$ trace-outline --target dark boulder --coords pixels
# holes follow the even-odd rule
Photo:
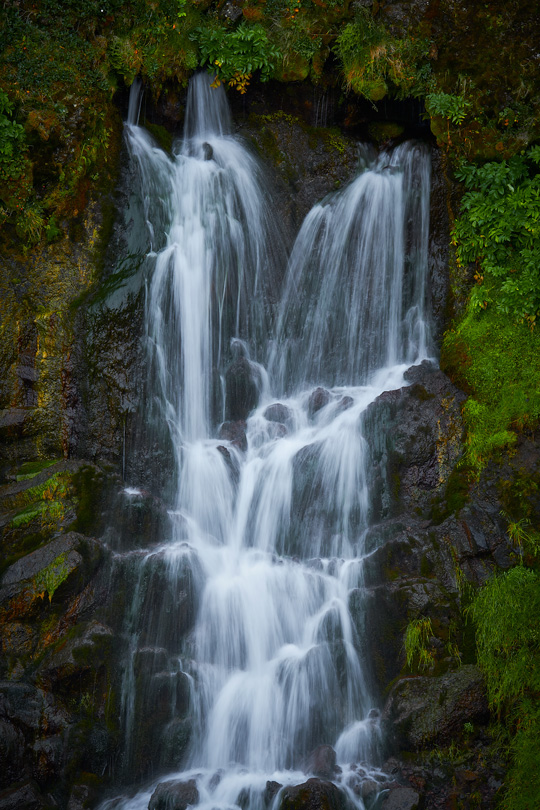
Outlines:
[[[220,428],[218,435],[220,439],[224,439],[231,442],[231,444],[243,452],[246,452],[248,447],[246,433],[246,424],[245,420],[239,420],[237,421],[228,421],[223,423]]]
[[[88,810],[95,805],[95,789],[93,786],[86,784],[76,784],[72,788],[67,807],[67,810]]]
[[[227,370],[225,376],[226,398],[226,416],[228,421],[234,421],[245,420],[257,406],[259,395],[258,382],[252,366],[248,359],[244,357],[240,357],[232,363]]]
[[[283,424],[289,426],[292,424],[293,415],[291,409],[282,403],[274,403],[265,409],[263,416],[269,421]]]
[[[263,794],[263,800],[265,807],[269,807],[276,795],[283,786],[278,782],[268,780],[266,784],[265,790]]]
[[[420,796],[416,791],[411,788],[398,786],[392,789],[382,802],[381,810],[417,810],[420,803]]]
[[[312,773],[316,776],[326,779],[332,779],[336,772],[336,753],[332,746],[323,744],[319,746],[311,752],[308,758],[305,769],[305,773]]]
[[[192,779],[186,782],[170,781],[160,783],[152,794],[147,810],[185,810],[190,805],[196,805],[199,800],[199,794],[195,779]]]
[[[392,689],[383,713],[383,725],[389,740],[396,750],[416,751],[426,748],[449,745],[453,738],[462,733],[465,722],[485,722],[488,717],[488,706],[484,678],[479,669],[473,665],[464,665],[457,670],[438,677],[423,677],[405,678],[398,680]]]
[[[42,810],[50,805],[41,794],[37,786],[31,781],[26,781],[21,784],[0,792],[0,810]]]
[[[317,387],[310,395],[308,403],[308,414],[311,419],[315,414],[329,403],[331,399],[331,394],[325,389],[321,387]]]
[[[346,810],[349,804],[346,794],[333,783],[317,778],[312,778],[299,785],[286,787],[282,792],[279,810]]]
[[[0,789],[7,787],[17,780],[21,778],[23,767],[23,755],[25,747],[25,741],[22,732],[13,724],[4,718],[0,723],[0,761],[3,765],[0,769]]]
[[[348,396],[344,396],[338,401],[336,410],[338,414],[349,409],[354,403],[353,397]]]

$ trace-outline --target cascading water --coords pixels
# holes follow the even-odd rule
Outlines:
[[[345,780],[350,763],[376,763],[379,735],[362,638],[349,610],[349,594],[362,585],[363,540],[370,516],[369,444],[362,432],[362,412],[382,391],[402,387],[404,370],[428,356],[429,344],[426,295],[429,182],[429,155],[421,145],[405,144],[370,161],[350,186],[317,205],[306,219],[293,249],[279,315],[274,322],[271,301],[279,275],[279,257],[270,247],[278,242],[255,161],[230,133],[224,90],[210,89],[208,77],[199,74],[190,85],[184,140],[174,159],[168,158],[133,120],[127,126],[128,143],[139,167],[155,266],[149,284],[147,314],[151,393],[176,452],[178,483],[169,536],[154,539],[152,548],[136,552],[139,568],[130,617],[130,653],[122,686],[127,762],[133,754],[132,737],[148,702],[136,692],[151,683],[167,697],[159,720],[170,741],[189,700],[190,727],[177,751],[184,754],[177,780],[195,779],[200,806],[264,810],[266,781],[287,785],[305,782],[304,767],[310,752],[321,744],[333,744],[343,769],[342,785],[358,808],[364,805]],[[212,403],[233,341],[262,360],[267,350],[269,375],[240,442],[214,438]],[[103,807],[146,808],[154,786],[132,798],[107,801]],[[259,381],[266,379],[263,367],[247,363]]]

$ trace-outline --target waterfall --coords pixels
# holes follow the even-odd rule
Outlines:
[[[353,804],[363,808],[362,799],[346,786],[351,763],[363,763],[365,773],[376,769],[381,736],[362,635],[350,609],[350,593],[362,587],[364,539],[370,521],[369,436],[363,435],[363,413],[381,392],[402,387],[405,369],[429,355],[430,343],[427,309],[427,240],[429,224],[429,152],[420,144],[404,144],[377,157],[364,150],[360,173],[349,186],[319,203],[307,217],[291,253],[280,306],[276,312],[275,290],[280,281],[279,232],[258,163],[232,133],[224,90],[211,88],[208,77],[200,73],[190,82],[184,137],[169,157],[131,117],[125,130],[139,172],[153,266],[148,283],[147,308],[149,402],[160,418],[175,451],[177,483],[167,536],[148,538],[148,547],[128,551],[134,585],[128,625],[129,647],[122,688],[126,761],[136,758],[134,738],[147,712],[155,712],[152,745],[173,751],[172,759],[158,759],[179,781],[195,780],[201,807],[264,810],[263,796],[268,779],[285,786],[302,782],[310,752],[322,743],[334,746],[342,769],[341,783]],[[256,399],[247,419],[218,429],[227,410],[223,381],[237,361],[256,384]],[[146,808],[154,785],[133,798],[116,798],[103,807]]]

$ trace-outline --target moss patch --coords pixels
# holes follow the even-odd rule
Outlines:
[[[484,467],[487,460],[496,451],[516,442],[516,432],[536,425],[540,416],[540,332],[521,323],[516,323],[508,316],[489,310],[477,313],[469,306],[462,321],[445,335],[442,348],[441,367],[459,384],[463,379],[471,395],[463,407],[467,430],[466,451],[466,462],[476,474]]]

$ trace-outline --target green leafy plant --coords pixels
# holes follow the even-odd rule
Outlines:
[[[483,308],[492,305],[500,312],[505,313],[534,325],[540,310],[540,170],[540,146],[535,146],[524,155],[516,155],[505,161],[487,163],[483,165],[462,164],[456,172],[457,178],[465,183],[466,191],[461,203],[461,214],[454,227],[453,237],[458,263],[463,264],[476,263],[476,284],[471,299],[474,307]]]
[[[440,92],[438,93],[431,93],[426,96],[425,103],[427,112],[432,116],[438,116],[446,118],[454,124],[458,125],[462,123],[466,117],[468,111],[472,105],[471,102],[466,99],[461,95],[457,95]]]
[[[214,73],[216,86],[223,82],[237,89],[240,93],[244,93],[254,71],[260,71],[260,81],[266,81],[271,77],[280,54],[278,50],[269,39],[266,31],[260,24],[250,25],[242,23],[233,31],[224,27],[197,27],[191,37],[198,44],[200,51],[200,65],[207,65],[210,71]]]
[[[407,666],[411,669],[426,670],[433,666],[435,659],[433,649],[430,644],[430,640],[433,635],[433,630],[430,618],[421,617],[411,621],[407,626],[404,639],[404,644]]]
[[[528,519],[524,518],[517,520],[512,520],[503,510],[500,514],[508,521],[507,530],[508,534],[513,543],[518,549],[521,556],[526,555],[533,557],[537,557],[540,553],[540,532],[536,531]]]
[[[6,93],[0,90],[0,166],[5,172],[11,165],[16,165],[19,157],[18,152],[23,148],[24,140],[24,127],[20,124],[13,120],[13,105]]]
[[[476,627],[477,650],[478,662],[485,674],[490,704],[500,714],[506,714],[506,723],[510,731],[510,746],[511,764],[505,785],[504,810],[525,810],[537,806],[540,793],[540,756],[538,746],[540,731],[540,707],[538,701],[540,686],[540,627],[538,621],[540,606],[540,576],[537,571],[519,565],[509,571],[496,575],[480,590],[469,608]]]
[[[479,592],[469,608],[476,627],[478,662],[485,673],[490,701],[493,707],[500,711],[505,703],[527,695],[537,694],[540,690],[540,625],[537,620],[540,613],[540,577],[538,573],[519,564],[509,571],[495,576]]]

